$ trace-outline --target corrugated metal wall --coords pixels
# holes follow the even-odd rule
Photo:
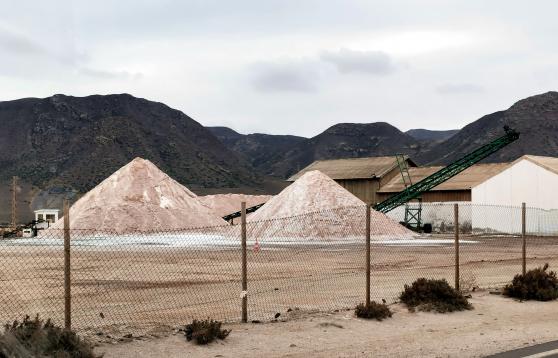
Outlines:
[[[471,202],[471,190],[447,190],[445,191],[434,191],[423,193],[422,198],[423,202]],[[377,193],[377,198],[380,202],[392,196],[394,193]]]
[[[336,180],[336,182],[357,197],[363,201],[367,203],[375,203],[377,199],[376,198],[376,193],[379,187],[379,179],[352,179],[350,180]]]

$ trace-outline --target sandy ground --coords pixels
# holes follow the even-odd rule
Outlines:
[[[241,269],[240,250],[234,246],[214,250],[146,245],[112,247],[73,247],[72,252],[72,324],[82,334],[93,337],[162,334],[194,318],[212,318],[232,322],[240,318]],[[277,245],[264,241],[259,252],[248,251],[248,307],[250,320],[271,321],[276,313],[286,314],[289,308],[305,313],[350,308],[363,301],[365,292],[364,243],[303,243],[296,245]],[[27,314],[53,318],[56,323],[63,323],[63,247],[0,246],[0,322],[10,321]],[[372,299],[394,302],[404,286],[419,277],[445,278],[453,284],[454,275],[452,238],[442,237],[418,244],[400,243],[396,245],[372,243]],[[516,238],[473,238],[462,236],[464,242],[461,247],[461,279],[463,288],[502,286],[521,270],[521,240]],[[558,269],[558,240],[554,238],[528,240],[528,267],[534,267],[549,261],[551,268]]]
[[[226,326],[233,331],[227,339],[207,346],[197,346],[187,341],[181,333],[158,339],[150,339],[114,345],[102,345],[96,350],[105,354],[105,358],[122,357],[336,357],[478,357],[557,339],[556,324],[558,317],[558,302],[520,302],[483,292],[474,294],[471,300],[475,310],[448,314],[424,313],[410,313],[400,304],[391,305],[395,316],[382,322],[361,320],[354,317],[352,310],[329,314],[318,314],[288,317],[284,322],[260,324],[233,324]]]

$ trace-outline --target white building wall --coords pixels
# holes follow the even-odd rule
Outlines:
[[[434,232],[446,232],[453,227],[454,221],[454,204],[459,204],[459,212],[460,226],[468,226],[471,222],[471,202],[446,202],[430,203],[423,203],[421,217],[423,224],[428,223],[432,225]],[[387,213],[389,217],[399,222],[404,221],[405,213],[405,206],[402,205]],[[410,203],[410,207],[418,207],[417,203]]]
[[[554,189],[558,187],[558,175],[526,159],[523,159],[500,173],[473,188],[471,192],[473,209],[472,216],[472,224],[474,229],[488,229],[500,232],[521,233],[521,212],[519,208],[524,201],[528,207],[539,208],[547,210],[558,209],[558,190]],[[550,220],[541,218],[548,215],[541,211],[529,210],[527,216],[527,230],[532,232],[543,231],[549,234],[558,232],[558,220]],[[544,224],[540,221],[544,220]]]

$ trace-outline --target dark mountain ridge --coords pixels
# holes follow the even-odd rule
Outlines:
[[[487,162],[508,162],[526,154],[558,156],[558,92],[548,92],[518,101],[508,109],[484,116],[452,135],[446,131],[414,130],[405,133],[385,122],[369,123],[340,123],[311,138],[262,134],[242,134],[225,127],[206,128],[186,115],[163,104],[134,97],[128,94],[100,96],[76,97],[57,95],[45,99],[31,98],[0,102],[0,197],[0,221],[6,221],[9,216],[9,181],[13,174],[21,177],[21,206],[28,211],[35,207],[60,207],[61,197],[76,195],[87,191],[120,167],[138,155],[152,161],[171,176],[199,193],[222,192],[274,193],[285,184],[281,181],[316,160],[402,154],[409,154],[418,164],[447,164],[502,135],[505,124],[522,133],[520,139],[485,160]],[[440,135],[449,135],[445,140],[438,140]],[[280,179],[269,179],[268,174]]]
[[[228,148],[236,153],[249,163],[256,169],[263,168],[268,162],[273,161],[278,154],[290,149],[296,145],[306,140],[306,138],[292,135],[275,135],[256,133],[244,135],[226,127],[208,127],[209,130]]]
[[[399,153],[414,155],[419,151],[422,145],[420,142],[391,125],[383,122],[375,123],[343,123],[334,125],[318,135],[300,142],[299,144],[288,150],[275,156],[261,168],[262,172],[274,176],[284,178],[288,177],[316,160],[324,159],[353,158],[372,156],[393,155]]]
[[[459,131],[458,129],[452,130],[439,130],[417,129],[412,129],[405,132],[407,134],[416,139],[420,141],[424,141],[437,142],[442,141],[448,139]]]
[[[517,102],[508,109],[487,115],[466,126],[452,137],[437,145],[427,152],[421,153],[416,157],[418,162],[432,164],[447,164],[458,159],[465,154],[503,135],[503,126],[507,125],[521,133],[520,139],[487,158],[484,162],[505,162],[512,161],[525,154],[548,156],[558,156],[558,92],[552,92],[532,96]]]
[[[183,113],[160,103],[134,97],[128,94],[79,97],[57,95],[43,99],[31,98],[0,102],[0,184],[6,186],[13,175],[20,176],[22,187],[33,187],[36,192],[59,188],[56,192],[84,193],[137,156],[150,160],[173,178],[195,191],[211,188],[242,188],[257,192],[277,191],[277,182],[255,172],[251,166],[235,153],[226,148],[210,131]],[[8,200],[2,200],[1,205],[6,206]],[[31,195],[31,201],[37,196]]]

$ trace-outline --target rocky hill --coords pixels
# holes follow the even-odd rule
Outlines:
[[[206,127],[209,131],[221,141],[227,148],[231,149],[236,142],[247,136],[248,135],[241,134],[230,128],[221,126],[215,127]]]
[[[435,142],[439,142],[448,139],[460,130],[439,130],[417,129],[412,129],[405,132],[407,134],[416,139],[420,141]]]
[[[316,136],[305,140],[282,153],[278,153],[273,159],[260,167],[264,173],[278,177],[285,178],[295,173],[316,160],[322,159],[351,158],[371,156],[393,155],[399,153],[414,155],[420,151],[422,144],[412,137],[402,132],[390,124],[381,122],[367,124],[345,123],[335,125]]]
[[[287,135],[273,135],[257,133],[244,135],[226,127],[207,127],[225,146],[239,155],[255,168],[259,170],[266,167],[270,162],[274,161],[277,156],[284,152],[289,150],[306,140],[306,138],[297,136]]]
[[[549,156],[558,156],[558,92],[548,92],[543,94],[530,97],[519,101],[506,110],[497,112],[487,115],[468,125],[450,138],[416,157],[417,161],[424,164],[447,164],[459,158],[465,154],[504,134],[503,126],[507,125],[521,133],[520,139],[487,158],[485,162],[499,162],[512,161],[525,154]]]
[[[250,152],[243,146],[235,146],[244,136],[226,128],[219,129],[220,133],[213,132],[230,148],[244,157],[263,156],[265,160],[251,162],[260,172],[280,178],[286,178],[317,159],[327,159],[384,155],[399,153],[410,154],[418,164],[447,164],[502,135],[505,124],[521,132],[521,139],[488,158],[484,162],[494,162],[511,161],[525,154],[558,156],[558,92],[549,92],[521,100],[505,111],[500,111],[484,116],[460,130],[441,131],[422,129],[414,129],[403,133],[387,123],[354,124],[348,123],[335,125],[317,136],[307,139],[296,137],[295,141],[281,143],[284,136],[274,136],[276,148],[282,148],[268,152],[264,146]]]
[[[22,202],[19,207],[27,208],[27,216],[36,201],[48,202],[49,198],[79,194],[89,190],[122,166],[136,157],[149,159],[170,176],[195,191],[226,188],[244,188],[253,192],[270,192],[279,190],[277,182],[255,172],[248,163],[223,145],[211,132],[188,116],[163,104],[142,99],[126,94],[117,95],[78,97],[58,95],[43,99],[31,98],[0,102],[0,186],[6,188],[13,174],[20,177]],[[4,196],[5,200],[0,201],[0,221],[6,221],[9,204],[9,196]],[[59,205],[59,200],[55,200],[54,206]]]

